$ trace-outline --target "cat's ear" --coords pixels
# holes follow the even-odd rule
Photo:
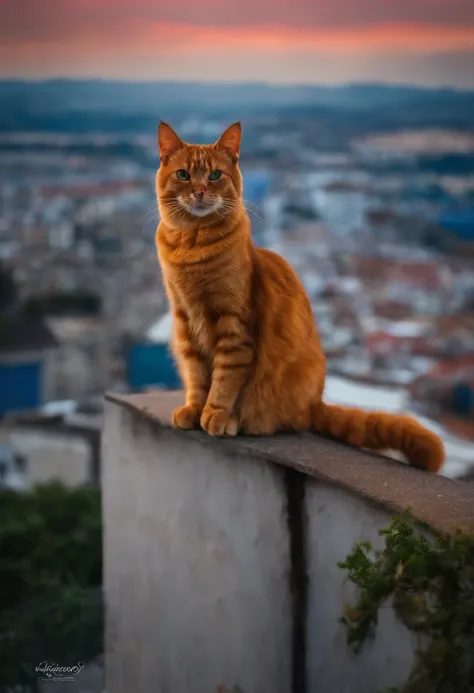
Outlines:
[[[171,126],[161,120],[158,129],[158,139],[160,158],[161,162],[166,165],[173,154],[184,146],[183,142]]]
[[[214,145],[215,148],[223,151],[230,156],[233,163],[237,163],[238,159],[239,159],[242,131],[240,122],[236,122],[228,128],[224,132]]]

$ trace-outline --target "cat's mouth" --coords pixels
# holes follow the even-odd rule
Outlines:
[[[184,205],[188,212],[194,216],[200,217],[204,217],[209,215],[218,210],[220,206],[220,202],[204,202],[199,202],[193,202],[195,203]]]

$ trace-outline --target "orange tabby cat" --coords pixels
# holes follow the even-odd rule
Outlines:
[[[254,247],[252,242],[250,224],[242,199],[242,179],[238,164],[241,135],[240,123],[233,124],[214,145],[191,145],[183,142],[169,125],[161,122],[158,134],[161,164],[157,174],[157,195],[161,218],[156,237],[158,253],[173,315],[173,350],[186,390],[185,404],[173,412],[173,424],[186,430],[200,426],[211,435],[272,434],[278,431],[312,430],[358,447],[402,451],[412,466],[438,472],[443,463],[444,453],[441,439],[407,416],[372,412],[325,404],[322,400],[326,372],[325,361],[308,298],[296,274],[286,261],[271,251]]]

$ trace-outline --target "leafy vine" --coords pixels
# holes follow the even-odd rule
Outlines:
[[[366,641],[375,637],[379,610],[390,598],[396,614],[405,625],[420,636],[413,667],[407,682],[400,689],[390,689],[394,693],[474,693],[474,537],[460,534],[433,537],[428,527],[415,523],[410,512],[393,518],[390,525],[379,533],[386,538],[383,550],[375,551],[368,542],[358,543],[339,567],[347,571],[348,577],[360,590],[357,602],[347,608],[341,620],[346,625],[348,643],[359,652]],[[419,530],[426,529],[426,535]]]

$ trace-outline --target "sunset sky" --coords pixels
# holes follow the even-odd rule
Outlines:
[[[332,84],[351,81],[378,81],[474,87],[474,0],[168,0],[0,0],[0,76],[37,78],[54,76],[141,79],[256,81]]]

